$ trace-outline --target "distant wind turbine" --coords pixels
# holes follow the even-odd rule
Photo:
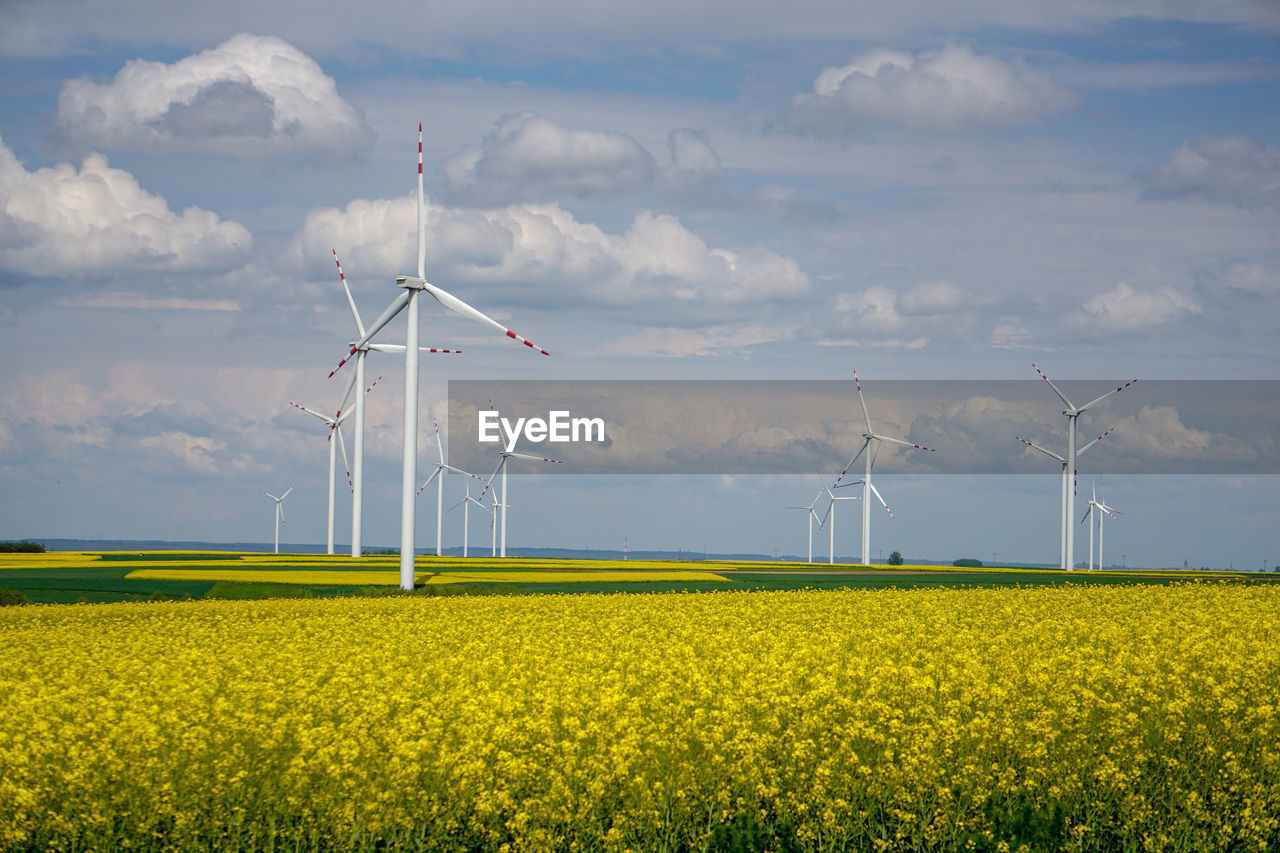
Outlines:
[[[829,564],[834,564],[834,539],[835,517],[835,504],[840,501],[861,500],[861,496],[846,496],[836,497],[830,489],[826,489],[829,499],[829,503],[820,525],[820,529],[826,525],[829,536]]]
[[[840,488],[840,483],[859,457],[865,455],[865,473],[861,483],[863,487],[862,496],[863,503],[862,510],[861,565],[870,565],[870,510],[871,496],[873,492],[888,512],[888,506],[872,484],[871,475],[873,461],[872,444],[883,442],[931,452],[935,452],[930,448],[901,439],[875,433],[870,422],[869,413],[856,371],[854,371],[854,380],[863,413],[866,428],[862,435],[863,443],[832,486]]]
[[[821,527],[821,522],[815,508],[816,504],[822,495],[822,491],[819,491],[811,503],[805,506],[790,506],[784,507],[789,509],[806,510],[806,515],[808,538],[808,563],[813,563],[813,525],[814,521],[819,521]],[[625,543],[624,545],[624,555],[625,553]]]
[[[1097,499],[1096,486],[1096,481],[1093,486],[1092,496],[1088,503],[1088,507],[1081,521],[1082,525],[1087,519],[1090,523],[1089,571],[1093,571],[1093,532],[1094,526],[1091,516],[1096,516],[1098,532],[1098,569],[1102,569],[1103,522],[1106,515],[1117,518],[1120,513],[1114,508]]]
[[[275,526],[274,553],[279,554],[279,533],[282,526],[285,526],[282,504],[284,499],[293,491],[297,484],[296,480],[282,495],[278,497],[260,489],[261,493],[272,499],[275,503]]]
[[[442,552],[443,485],[445,473],[450,471],[482,481],[482,478],[456,467],[446,464],[439,428],[438,421],[433,417],[433,422],[435,429],[435,435],[439,456],[439,461],[434,467],[434,471],[430,476],[418,489],[416,494],[420,495],[433,480],[437,481],[437,519],[436,542],[436,555],[440,556]]]

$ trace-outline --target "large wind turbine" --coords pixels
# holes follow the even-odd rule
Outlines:
[[[402,310],[406,311],[407,329],[405,344],[405,374],[402,473],[400,568],[400,588],[411,591],[414,586],[414,559],[418,400],[418,294],[425,291],[450,310],[490,326],[516,341],[549,356],[547,352],[446,291],[427,282],[425,278],[426,241],[422,151],[422,127],[420,123],[418,146],[417,209],[417,276],[397,275],[397,284],[403,290],[350,349],[331,376],[353,355],[365,345]]]
[[[456,467],[446,464],[439,429],[438,422],[433,417],[434,431],[439,453],[439,462],[434,466],[435,470],[431,475],[418,489],[416,494],[420,495],[433,480],[437,480],[437,519],[436,542],[436,555],[441,556],[442,550],[443,486],[445,472],[450,471],[480,480],[482,478]]]
[[[1079,416],[1107,398],[1133,385],[1138,379],[1132,380],[1100,396],[1080,407],[1075,406],[1033,362],[1032,367],[1050,386],[1066,407],[1062,412],[1068,419],[1068,441],[1066,463],[1073,478],[1076,470],[1078,420]],[[1067,492],[1064,510],[1065,546],[1065,564],[1068,570],[1074,570],[1074,528],[1070,522],[1074,515],[1074,487]]]
[[[282,505],[283,500],[293,491],[297,484],[296,481],[282,495],[278,497],[269,493],[264,490],[260,490],[262,494],[272,499],[275,503],[275,526],[274,553],[279,554],[279,533],[280,529],[284,524],[284,519]]]
[[[365,420],[364,399],[362,395],[357,397],[355,405],[354,464],[351,469],[351,483],[353,496],[352,513],[351,556],[356,559],[362,555],[363,464],[364,450],[364,426]],[[365,372],[365,358],[369,351],[398,354],[405,352],[405,345],[377,344],[364,340],[361,345],[351,342],[356,349],[355,373],[351,384],[363,387]],[[366,331],[335,249],[332,250],[337,269],[354,322],[358,339],[363,339]],[[419,346],[419,352],[447,354],[460,354],[461,350]],[[346,406],[348,393],[344,395],[342,407]],[[337,415],[345,416],[341,409]]]
[[[1118,518],[1119,511],[1097,499],[1096,481],[1093,486],[1092,496],[1088,503],[1088,507],[1082,519],[1082,525],[1087,519],[1090,523],[1089,571],[1093,571],[1093,533],[1094,525],[1091,516],[1096,515],[1098,532],[1098,568],[1102,570],[1103,523],[1105,516],[1109,515],[1114,518]]]
[[[808,563],[813,563],[813,523],[815,520],[819,521],[821,530],[822,523],[815,509],[816,504],[822,495],[822,491],[819,491],[811,503],[806,506],[788,506],[784,508],[802,510],[806,510],[807,529],[808,535]],[[625,538],[624,540],[624,560],[625,558]]]
[[[871,475],[873,455],[871,446],[873,442],[886,442],[910,448],[934,452],[931,448],[900,439],[879,434],[874,431],[870,422],[868,410],[856,371],[854,371],[854,378],[866,425],[861,446],[834,483],[832,488],[840,488],[840,482],[860,456],[865,455],[865,473],[862,481],[863,489],[861,559],[861,565],[869,565],[870,543],[870,516],[871,496],[873,491],[887,511],[889,509],[872,484]]]
[[[1015,436],[1018,441],[1033,449],[1058,461],[1062,465],[1061,492],[1060,530],[1060,568],[1066,570],[1075,570],[1067,566],[1067,543],[1068,537],[1067,506],[1068,492],[1073,491],[1074,487],[1066,458],[1058,454],[1023,438]],[[1099,435],[1076,451],[1077,458],[1097,443],[1114,431],[1114,427]]]
[[[350,477],[350,465],[347,455],[341,429],[342,424],[350,412],[343,413],[336,419],[291,401],[290,405],[326,423],[329,427],[328,444],[328,503],[327,526],[327,554],[334,554],[335,485],[336,466],[335,449],[341,449],[345,469]],[[336,433],[337,442],[333,441]]]
[[[508,460],[512,458],[531,461],[561,464],[559,460],[513,451],[504,450],[500,454],[501,458],[491,477],[487,481],[480,495],[481,499],[489,489],[496,477],[501,473],[501,499],[494,504],[495,511],[500,507],[501,513],[499,557],[506,558],[506,533],[508,509],[507,492],[507,474],[506,467]]]

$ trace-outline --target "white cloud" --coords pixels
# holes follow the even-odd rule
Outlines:
[[[241,261],[252,243],[250,233],[237,222],[220,219],[216,214],[193,206],[176,215],[163,198],[146,192],[129,172],[111,167],[101,154],[87,156],[78,171],[69,162],[29,172],[0,139],[0,268],[32,276],[134,272],[177,272],[227,269]]]
[[[1172,152],[1169,162],[1152,174],[1143,177],[1145,198],[1157,200],[1195,198],[1216,202],[1233,204],[1247,208],[1280,207],[1280,149],[1265,144],[1249,136],[1226,136],[1206,134],[1189,140]]]
[[[696,357],[739,352],[760,344],[791,339],[796,331],[795,327],[768,327],[756,325],[724,325],[697,329],[667,328],[652,328],[622,337],[606,347],[606,352],[627,356],[654,357]]]
[[[1032,336],[1029,330],[1016,319],[1008,318],[1002,318],[992,331],[990,341],[992,347],[998,349],[1015,349],[1028,347],[1031,343]]]
[[[793,259],[760,249],[742,251],[710,247],[673,216],[639,213],[625,231],[612,235],[555,205],[517,205],[487,210],[456,209],[429,202],[426,211],[428,254],[433,280],[542,287],[539,304],[579,301],[614,306],[642,306],[669,316],[681,306],[728,306],[790,300],[805,294],[810,282]],[[392,199],[354,200],[344,208],[323,208],[310,212],[294,246],[299,261],[328,276],[329,246],[339,246],[348,273],[361,268],[364,275],[401,273],[413,265],[416,242],[413,196]]]
[[[130,310],[185,310],[231,312],[242,310],[239,304],[231,300],[195,299],[176,297],[150,297],[137,293],[125,292],[88,295],[59,300],[57,305],[69,307]]]
[[[1183,319],[1188,315],[1202,314],[1201,306],[1190,298],[1170,288],[1139,290],[1124,282],[1119,282],[1109,291],[1095,295],[1083,304],[1082,310],[1069,318],[1069,323],[1079,329],[1096,332],[1140,332],[1171,324]]]
[[[1280,271],[1260,264],[1236,261],[1228,264],[1221,268],[1200,273],[1197,277],[1197,289],[1203,294],[1260,297],[1271,297],[1280,295]]]
[[[925,131],[946,132],[989,126],[1032,123],[1071,104],[1075,96],[1052,83],[1047,76],[1018,62],[1008,63],[994,57],[980,55],[961,45],[949,45],[939,50],[925,51],[915,55],[884,50],[871,51],[843,66],[826,68],[814,81],[813,92],[796,96],[791,100],[789,122],[797,129],[818,133],[842,134],[872,124],[894,124]]]
[[[631,136],[616,131],[571,129],[531,112],[501,116],[479,147],[470,147],[443,162],[439,168],[448,200],[481,205],[501,204],[516,201],[550,201],[565,194],[590,196],[619,192],[651,181],[654,174],[653,156]]]
[[[318,149],[344,156],[370,148],[374,136],[357,110],[338,94],[335,83],[314,60],[280,38],[241,33],[213,48],[169,64],[138,59],[128,62],[109,83],[100,84],[83,77],[66,83],[59,94],[56,125],[73,145],[168,151],[202,151],[248,158]]]
[[[940,332],[968,318],[970,299],[964,291],[949,281],[926,282],[903,291],[877,285],[860,291],[841,293],[836,298],[830,319],[837,329],[859,336],[851,343],[862,345],[873,345],[919,349],[927,343],[928,335],[911,338],[889,337],[901,332]]]

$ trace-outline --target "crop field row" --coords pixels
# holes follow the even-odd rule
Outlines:
[[[181,602],[5,608],[0,618],[0,846],[7,850],[544,849],[1083,850],[1265,850],[1280,844],[1280,586],[1186,582],[1173,585],[671,594]]]

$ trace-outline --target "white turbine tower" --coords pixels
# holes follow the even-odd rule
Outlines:
[[[341,429],[342,425],[349,413],[344,413],[336,418],[328,416],[291,401],[290,405],[326,423],[329,427],[328,444],[328,502],[327,525],[327,554],[334,555],[334,536],[336,463],[335,450],[341,449],[344,464],[344,468],[350,478],[350,465],[347,455]],[[336,433],[337,442],[333,441]]]
[[[443,489],[445,472],[450,471],[480,480],[482,478],[456,467],[446,464],[437,420],[433,419],[436,440],[439,454],[439,462],[434,466],[435,470],[427,480],[418,489],[415,495],[420,495],[433,480],[437,480],[437,519],[436,542],[436,555],[440,556],[442,552]]]
[[[420,123],[418,146],[417,209],[417,276],[397,275],[397,284],[403,290],[352,347],[331,375],[364,346],[402,310],[406,311],[405,371],[402,468],[400,569],[400,588],[408,591],[414,588],[414,555],[418,403],[418,295],[425,291],[448,309],[490,326],[516,341],[549,356],[547,352],[446,291],[427,282],[425,276],[426,232],[422,153],[422,127]]]
[[[865,473],[861,483],[863,487],[861,561],[861,565],[869,565],[870,543],[870,507],[871,495],[873,491],[888,512],[887,505],[871,483],[871,475],[873,460],[872,443],[886,442],[910,448],[934,452],[931,448],[900,439],[879,434],[874,431],[870,422],[868,410],[856,371],[854,371],[854,379],[866,426],[862,444],[834,484],[832,488],[840,488],[840,482],[860,456],[865,455]]]
[[[506,466],[508,461],[513,458],[522,460],[561,464],[559,460],[513,451],[504,450],[500,453],[501,458],[498,464],[481,493],[481,499],[489,489],[496,477],[501,473],[501,496],[500,501],[494,503],[494,509],[501,508],[500,540],[498,557],[506,558],[506,535],[508,508],[507,495],[507,475]]]
[[[1032,367],[1050,386],[1066,407],[1062,412],[1068,419],[1068,439],[1066,463],[1073,478],[1076,470],[1078,422],[1079,416],[1107,398],[1126,389],[1139,380],[1132,380],[1100,396],[1080,407],[1075,406],[1033,362]],[[1065,540],[1065,568],[1069,571],[1074,571],[1074,529],[1069,520],[1074,517],[1074,487],[1067,491],[1064,507],[1063,520]]]
[[[275,526],[274,553],[279,554],[279,532],[281,527],[285,526],[282,505],[283,500],[293,491],[297,484],[296,481],[282,495],[278,497],[260,489],[261,493],[272,499],[275,503]]]
[[[1067,571],[1067,557],[1068,525],[1066,521],[1068,493],[1074,491],[1074,484],[1069,469],[1067,459],[1056,453],[1023,438],[1015,436],[1018,441],[1035,450],[1058,461],[1061,465],[1062,476],[1061,483],[1060,542],[1060,568]],[[1077,458],[1114,431],[1114,426],[1095,438],[1076,451]]]
[[[1088,502],[1088,507],[1082,519],[1082,525],[1087,519],[1090,523],[1089,571],[1093,571],[1093,533],[1094,525],[1091,517],[1096,515],[1098,532],[1098,569],[1102,570],[1103,523],[1105,516],[1109,515],[1114,518],[1118,518],[1119,511],[1097,500],[1096,487],[1095,481],[1091,498]]]
[[[825,489],[830,499],[827,510],[820,524],[820,529],[825,526],[829,525],[827,528],[829,536],[829,564],[834,564],[834,538],[835,516],[835,505],[837,501],[862,500],[861,496],[847,496],[837,497],[832,493],[830,489]]]
[[[355,405],[354,445],[353,449],[354,463],[350,472],[353,497],[352,514],[351,555],[355,559],[362,555],[363,469],[365,409],[363,396],[358,396]],[[356,348],[355,374],[350,384],[363,387],[365,372],[365,359],[369,351],[398,354],[406,352],[404,345],[386,344],[376,344],[365,340],[358,346],[359,339],[365,338],[366,331],[335,249],[331,250],[354,322],[358,341],[349,344]],[[447,354],[460,354],[461,350],[430,347],[419,347],[420,352]],[[349,385],[348,394],[344,396],[342,405],[344,409],[350,392]]]
[[[820,530],[822,525],[815,508],[816,504],[822,495],[822,491],[819,491],[811,503],[806,506],[787,506],[786,508],[807,511],[808,553],[808,563],[813,563],[813,521],[819,521]],[[625,558],[625,538],[624,540],[624,560]]]

